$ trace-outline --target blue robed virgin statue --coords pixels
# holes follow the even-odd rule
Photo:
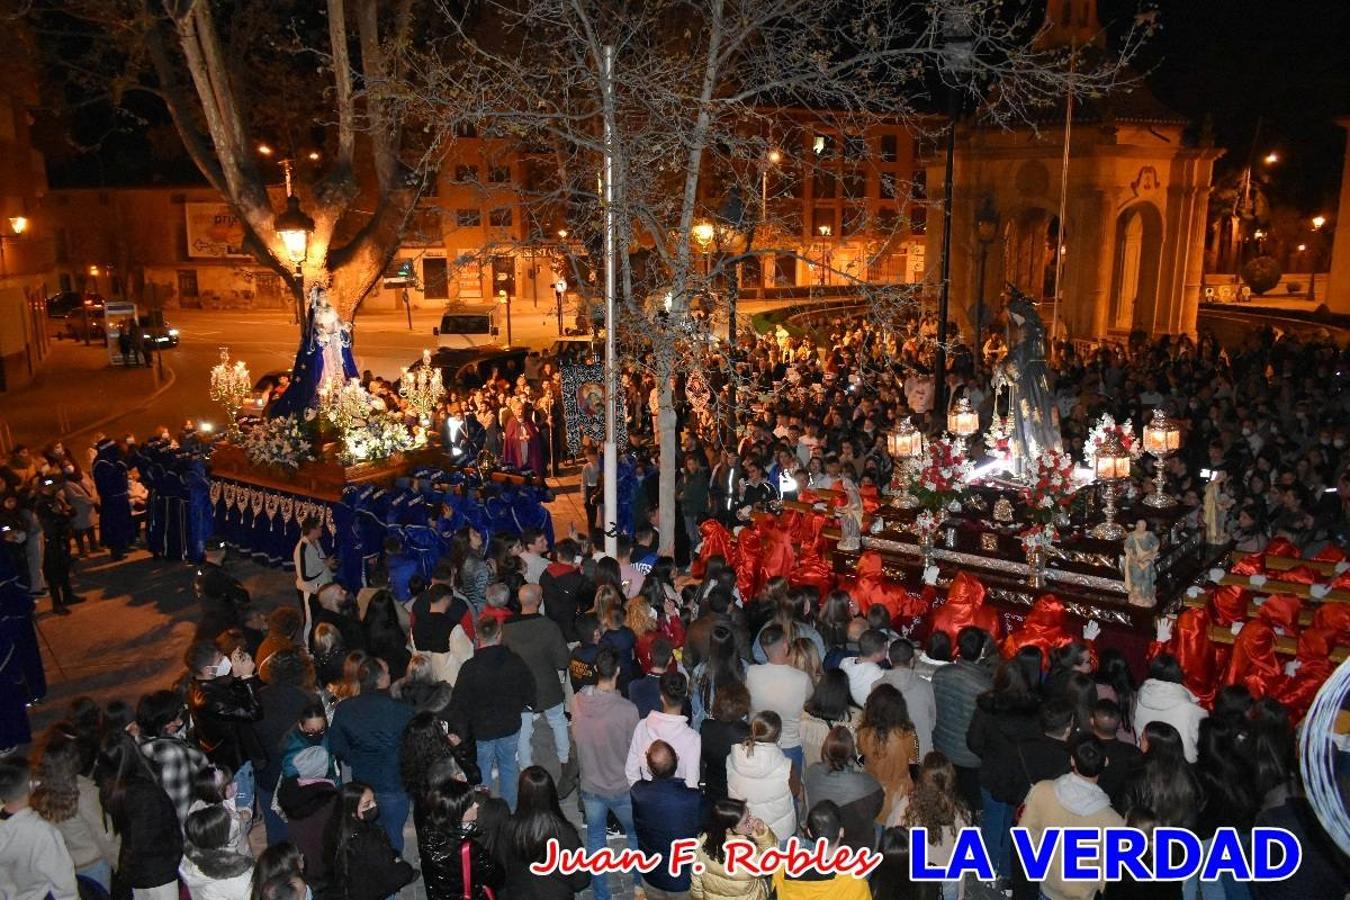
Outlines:
[[[320,386],[331,377],[343,382],[359,374],[351,350],[351,324],[342,320],[340,315],[330,303],[325,289],[316,284],[310,291],[307,321],[288,388],[268,409],[268,417],[295,415],[303,418],[304,411],[316,406]]]

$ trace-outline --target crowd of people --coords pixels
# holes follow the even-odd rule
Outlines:
[[[734,441],[715,424],[704,429],[680,378],[680,471],[675,554],[658,547],[655,438],[641,401],[656,385],[630,372],[630,445],[639,479],[633,530],[608,557],[595,530],[550,542],[538,530],[484,540],[470,527],[457,534],[429,580],[414,574],[395,593],[387,563],[357,592],[335,582],[313,522],[295,556],[298,603],[280,597],[267,617],[237,603],[218,547],[207,558],[219,581],[175,687],[101,706],[82,698],[21,757],[0,760],[0,894],[21,898],[100,896],[210,900],[379,900],[420,879],[428,897],[567,897],[588,889],[599,900],[616,891],[655,898],[977,898],[991,891],[1020,898],[1183,897],[1263,898],[1341,896],[1350,881],[1300,788],[1291,715],[1276,701],[1229,685],[1206,708],[1186,689],[1176,657],[1157,652],[1142,679],[1121,655],[1073,639],[1052,650],[1001,644],[988,627],[945,628],[939,608],[905,638],[885,607],[862,608],[859,591],[820,591],[778,578],[746,596],[725,557],[704,554],[700,579],[684,573],[707,518],[735,525],[776,498],[846,477],[881,489],[892,476],[884,435],[908,415],[930,431],[938,412],[918,322],[909,336],[849,322],[822,344],[783,334],[747,341],[736,353],[740,379],[710,385],[719,397],[742,391]],[[1185,451],[1167,459],[1166,487],[1198,512],[1207,483],[1219,480],[1237,547],[1256,550],[1276,534],[1304,547],[1346,543],[1350,507],[1343,355],[1336,347],[1262,333],[1228,352],[1206,337],[1059,351],[1054,386],[1065,447],[1076,452],[1101,411],[1141,424],[1158,407],[1186,425]],[[1301,838],[1305,858],[1294,878],[1274,884],[1065,881],[1056,858],[1044,883],[1028,881],[1012,851],[1009,829],[1123,825],[1190,827],[1208,844],[1220,828],[1287,827]],[[794,837],[883,854],[872,877],[773,874],[766,879],[726,866],[734,843],[760,853]],[[997,865],[994,882],[917,883],[909,878],[910,831],[925,828],[929,863],[947,863],[964,826],[977,826]],[[565,850],[626,846],[663,859],[654,871],[622,877],[531,870],[555,841]],[[34,498],[5,505],[27,532],[53,487],[80,484],[59,456],[60,481],[18,456],[0,474]],[[946,393],[968,398],[987,423],[993,412],[987,365],[956,351]],[[501,385],[452,400],[452,414],[486,416],[485,434],[513,402]],[[697,865],[669,874],[663,865],[676,838],[697,839]],[[26,548],[11,540],[15,568],[32,571]],[[71,546],[73,525],[45,542]],[[1153,489],[1141,468],[1134,490]],[[410,822],[417,853],[403,846]]]

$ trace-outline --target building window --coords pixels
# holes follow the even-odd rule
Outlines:
[[[817,171],[813,178],[813,198],[818,199],[833,199],[837,197],[838,187],[838,179],[835,173],[831,171]]]
[[[178,295],[182,298],[195,298],[199,296],[197,272],[195,269],[177,270]]]
[[[852,135],[845,138],[844,145],[844,155],[846,159],[855,160],[860,160],[866,157],[866,142],[864,138],[860,136]]]
[[[836,233],[835,208],[831,206],[814,207],[813,212],[811,233],[812,237],[817,239],[831,237]]]
[[[860,199],[866,196],[866,175],[860,170],[849,170],[843,174],[843,194],[846,199]]]
[[[897,211],[893,207],[883,206],[876,210],[874,222],[874,229],[878,234],[888,236],[895,231],[898,216]]]
[[[463,208],[455,210],[455,219],[457,227],[479,227],[481,224],[481,214],[479,210],[474,208]]]
[[[498,184],[509,184],[512,180],[512,175],[510,165],[504,165],[502,166],[490,166],[488,172],[488,179],[489,183]]]
[[[455,169],[455,181],[461,183],[476,183],[478,180],[478,167],[473,165],[457,165]]]
[[[422,260],[423,273],[422,280],[426,299],[449,299],[449,283],[447,261],[444,257],[427,257]]]
[[[472,139],[478,137],[478,133],[476,128],[473,124],[461,122],[456,125],[454,129],[456,137]]]
[[[512,227],[513,221],[513,213],[512,209],[507,207],[490,210],[490,224],[493,227],[506,228]]]
[[[866,208],[860,205],[850,205],[844,209],[843,233],[846,237],[856,235],[864,231],[867,219]]]
[[[879,197],[882,199],[892,200],[896,198],[897,194],[896,187],[896,175],[889,173],[881,173],[879,177]]]
[[[898,157],[898,135],[882,135],[880,139],[879,150],[879,157],[881,162],[888,163],[893,163],[897,161]]]
[[[832,158],[837,154],[838,146],[838,141],[834,136],[821,134],[817,134],[813,136],[811,148],[812,152],[817,159],[828,159]]]

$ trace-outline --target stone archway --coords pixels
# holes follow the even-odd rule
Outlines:
[[[1058,216],[1041,207],[1029,207],[1012,217],[1005,226],[1004,267],[1006,280],[1031,297],[1041,299],[1054,295],[1059,226]]]
[[[1108,328],[1113,331],[1131,331],[1139,328],[1151,334],[1156,309],[1162,238],[1162,220],[1159,211],[1152,203],[1140,202],[1127,207],[1117,216],[1114,235],[1113,271]]]

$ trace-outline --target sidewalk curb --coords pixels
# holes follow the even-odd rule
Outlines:
[[[176,381],[176,371],[170,366],[165,364],[166,377],[159,387],[150,394],[140,399],[137,403],[104,417],[92,423],[78,427],[58,436],[57,440],[64,442],[68,441],[75,436],[99,429],[110,423],[131,413],[142,409],[164,394]]]

